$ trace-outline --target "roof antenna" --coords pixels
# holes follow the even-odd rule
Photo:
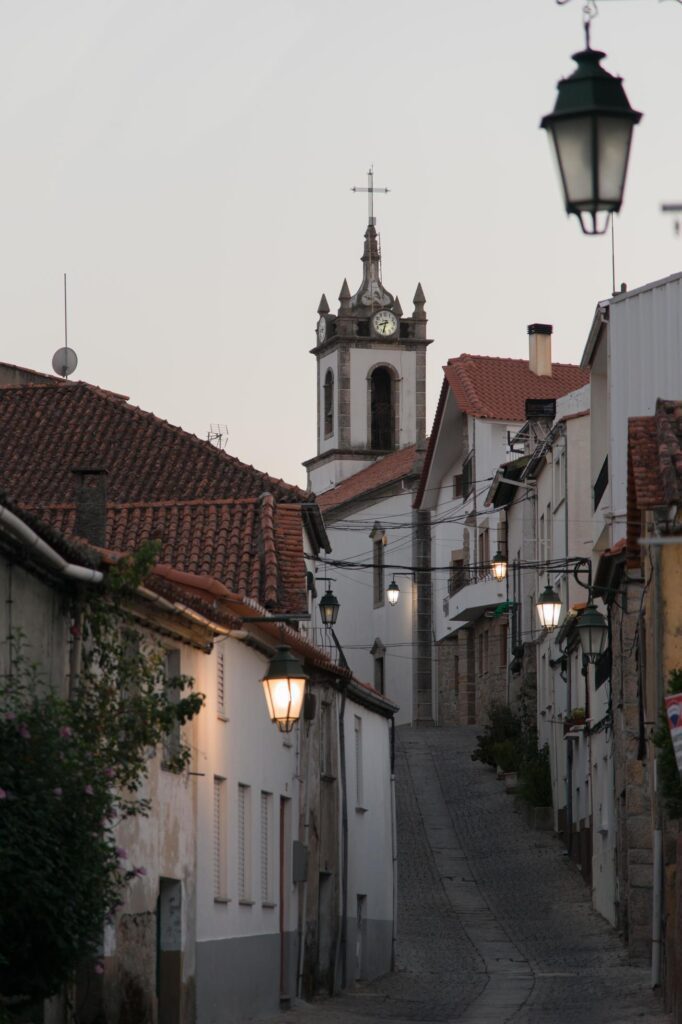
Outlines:
[[[66,380],[75,370],[78,364],[78,359],[75,351],[68,347],[67,297],[67,276],[64,272],[64,346],[55,353],[52,360],[52,365],[54,372]]]

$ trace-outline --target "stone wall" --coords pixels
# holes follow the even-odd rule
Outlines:
[[[492,619],[483,617],[470,627],[464,627],[437,644],[437,674],[439,701],[439,724],[444,726],[462,724],[484,724],[487,720],[487,709],[492,701],[507,702],[506,618]]]

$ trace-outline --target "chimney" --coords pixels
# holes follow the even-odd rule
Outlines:
[[[104,547],[106,540],[106,481],[107,471],[101,468],[79,467],[72,470],[75,477],[75,499],[76,509],[75,532],[78,536],[98,547]]]
[[[552,365],[551,340],[553,329],[552,325],[537,323],[528,325],[529,347],[529,370],[539,376],[552,376]]]

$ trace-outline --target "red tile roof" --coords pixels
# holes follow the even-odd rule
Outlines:
[[[159,563],[183,574],[194,576],[205,590],[215,580],[230,592],[257,601],[268,609],[304,614],[307,610],[306,571],[304,557],[301,509],[299,504],[278,505],[270,494],[260,499],[253,498],[232,500],[111,504],[107,505],[106,549],[117,552],[135,551],[146,541],[159,540]],[[74,537],[75,506],[62,504],[33,510],[45,522],[67,536]]]
[[[462,411],[476,417],[517,422],[525,422],[525,401],[529,398],[558,398],[589,383],[589,372],[574,364],[552,363],[552,376],[540,376],[529,370],[528,360],[465,354],[450,359],[444,369],[446,381],[453,392]]]
[[[452,392],[461,411],[471,416],[515,423],[525,423],[525,400],[531,398],[558,398],[589,383],[589,372],[574,364],[552,363],[552,377],[538,375],[530,371],[527,360],[465,354],[449,359],[444,369],[444,378],[414,504],[418,508],[423,497],[435,447],[439,440],[440,426],[448,394]]]
[[[358,498],[409,475],[414,475],[418,472],[417,461],[417,450],[415,445],[410,445],[380,458],[373,463],[317,497],[317,501],[324,514],[354,499]]]
[[[108,500],[117,503],[256,497],[268,491],[279,501],[301,501],[307,495],[299,488],[268,476],[203,440],[129,404],[124,398],[83,383],[59,383],[0,387],[0,451],[3,483],[19,504],[37,507],[62,503],[74,494],[72,469],[79,466],[106,468]]]

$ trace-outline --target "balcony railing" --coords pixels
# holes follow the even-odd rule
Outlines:
[[[492,574],[489,568],[481,568],[474,566],[462,566],[451,570],[448,581],[448,595],[451,597],[468,585],[492,578]]]

